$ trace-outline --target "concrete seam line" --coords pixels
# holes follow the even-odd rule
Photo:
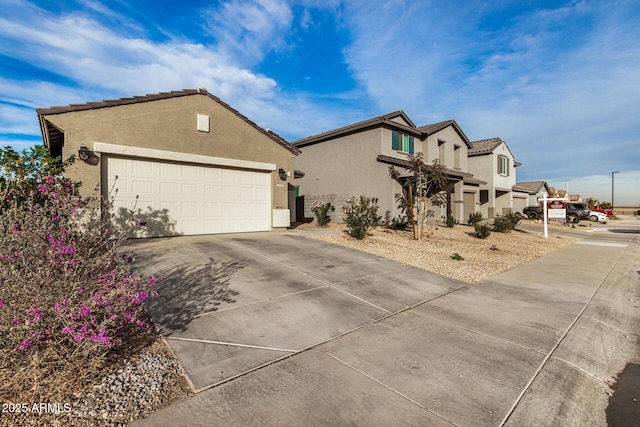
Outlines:
[[[340,282],[333,283],[331,284],[332,286],[345,284],[356,281],[370,278],[374,277],[391,273],[393,273],[411,268],[411,266],[403,264],[402,267],[381,272],[359,277],[352,279],[347,280]]]
[[[619,255],[616,260],[600,283],[594,291],[587,302],[566,330],[543,360],[540,365],[517,398],[499,425],[501,427],[505,425],[526,393],[558,347],[589,306],[597,293],[620,260],[626,250],[623,250]]]
[[[336,336],[324,340],[292,353],[286,354],[280,357],[230,377],[213,384],[208,385],[200,389],[194,391],[197,393],[226,384],[238,378],[246,376],[254,372],[296,356],[302,353],[314,350],[321,351],[317,348],[322,345],[340,338],[359,330],[393,317],[395,315],[411,309],[430,301],[473,285],[472,283],[467,283],[444,293],[404,308],[393,313],[387,314],[377,319],[372,320],[362,325],[357,326]]]
[[[448,322],[433,316],[431,316],[425,313],[411,312],[411,314],[421,316],[456,328],[461,329],[468,332],[502,342],[512,345],[541,354],[545,354],[542,351],[520,344],[498,337],[474,330],[467,327],[463,326],[450,322]]]
[[[330,285],[323,285],[317,287],[291,293],[268,298],[256,301],[227,308],[209,311],[196,315],[195,318],[197,318],[212,314],[233,310],[258,304],[263,303],[269,301],[274,301],[284,297],[305,293],[331,287]]]
[[[180,373],[184,379],[186,379],[187,382],[191,390],[191,391],[196,392],[195,386],[187,374],[186,371],[180,362],[177,356],[173,350],[167,342],[166,338],[165,337],[161,337],[165,347],[173,357],[178,364],[178,365],[180,369]]]
[[[285,349],[253,345],[236,343],[218,341],[195,339],[176,337],[165,337],[166,339],[171,340],[202,343],[209,344],[221,345],[226,346],[247,348],[274,351],[282,352],[293,353],[297,352],[297,350]]]
[[[228,241],[229,244],[236,246],[241,249],[251,252],[257,255],[267,259],[288,269],[294,271],[310,278],[313,280],[323,284],[324,285],[330,285],[322,280],[308,274],[293,267],[287,265],[279,261],[250,248],[231,241]]]
[[[318,350],[342,364],[362,375],[403,398],[421,408],[450,423],[455,426],[459,426],[452,421],[414,400],[408,396],[393,388],[385,384],[379,380],[356,368],[347,362],[342,360],[339,358],[322,350]]]
[[[595,380],[604,384],[605,385],[610,387],[611,385],[609,384],[604,380],[598,377],[584,369],[575,364],[564,359],[557,357],[553,358],[557,360],[565,363],[584,373]]]
[[[377,305],[357,296],[346,291],[336,287],[332,285],[331,288],[343,293],[362,302],[387,313],[392,313],[392,312]]]
[[[611,329],[615,330],[623,334],[631,336],[640,337],[640,334],[621,329],[611,324],[599,319],[588,316],[585,316],[585,318],[592,320],[595,322],[602,324],[607,327]]]

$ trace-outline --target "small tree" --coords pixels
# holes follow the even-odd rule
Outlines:
[[[585,200],[585,205],[586,203],[590,210],[592,210],[597,207],[599,203],[598,199],[590,197]]]
[[[450,184],[444,168],[436,158],[430,166],[423,162],[423,153],[419,152],[415,154],[407,154],[409,163],[407,168],[411,175],[407,178],[403,178],[402,174],[393,166],[389,166],[389,175],[403,187],[403,192],[395,195],[398,204],[398,208],[407,213],[409,220],[412,225],[413,237],[417,240],[422,239],[426,217],[433,213],[428,209],[428,201],[433,206],[440,207],[446,205]]]

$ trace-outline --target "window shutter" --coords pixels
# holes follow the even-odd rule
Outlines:
[[[500,174],[501,172],[501,157],[499,156],[497,156],[497,173]]]
[[[414,138],[413,136],[409,136],[409,153],[412,154],[414,153]]]
[[[400,149],[399,145],[400,141],[400,137],[398,132],[394,131],[392,131],[392,149],[397,151]]]

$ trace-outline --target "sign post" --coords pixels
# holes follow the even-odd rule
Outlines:
[[[544,238],[548,238],[548,222],[557,222],[566,223],[566,204],[567,198],[550,198],[548,199],[546,194],[544,194],[542,199],[538,199],[538,201],[542,201],[543,205],[544,227]]]

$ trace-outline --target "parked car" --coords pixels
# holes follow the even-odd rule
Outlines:
[[[590,211],[593,212],[599,212],[603,213],[607,215],[613,215],[613,211],[610,209],[602,209],[598,207],[595,208]]]
[[[587,205],[580,203],[576,203],[570,202],[566,204],[567,218],[567,222],[572,223],[576,223],[581,220],[585,220],[589,219],[590,215],[590,211]]]
[[[534,206],[530,206],[523,209],[523,213],[527,218],[532,219],[537,219],[542,217],[543,215],[542,207]]]
[[[590,213],[589,220],[595,222],[606,222],[607,218],[606,214],[602,212],[592,210]]]

